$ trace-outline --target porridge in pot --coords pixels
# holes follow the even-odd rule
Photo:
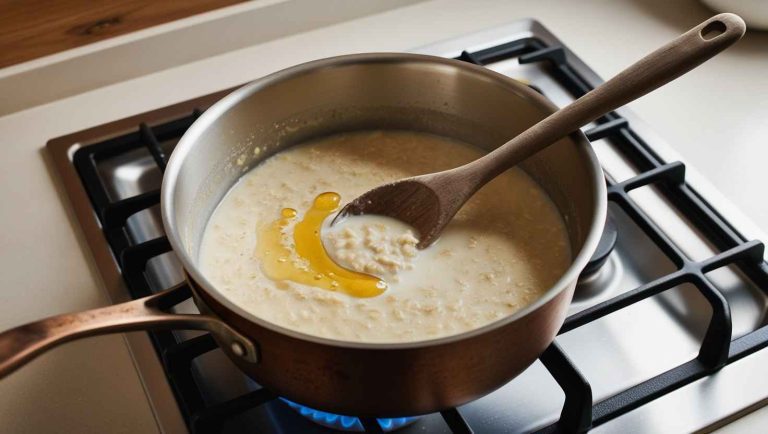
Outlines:
[[[417,236],[411,228],[390,218],[378,216],[351,216],[331,227],[329,223],[339,206],[376,186],[402,178],[456,167],[482,156],[480,149],[435,135],[402,131],[372,131],[340,134],[302,144],[276,154],[246,173],[221,201],[206,226],[199,257],[201,270],[214,286],[242,308],[272,323],[311,335],[354,342],[411,342],[443,337],[475,329],[516,312],[537,299],[559,279],[571,261],[566,229],[556,208],[544,191],[520,169],[510,169],[477,192],[452,220],[436,243],[423,250],[416,250]]]

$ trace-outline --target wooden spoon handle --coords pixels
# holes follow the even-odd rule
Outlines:
[[[487,155],[461,168],[474,173],[478,188],[504,171],[586,124],[611,111],[650,92],[684,74],[714,56],[740,39],[746,30],[745,23],[739,16],[724,12],[709,19],[630,66],[608,81],[543,120]]]

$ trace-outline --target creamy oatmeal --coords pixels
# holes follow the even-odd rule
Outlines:
[[[202,271],[215,286],[246,310],[280,326],[318,336],[357,342],[407,342],[446,336],[477,328],[515,312],[538,298],[563,274],[571,259],[565,228],[558,212],[541,188],[519,169],[510,170],[484,187],[462,208],[435,244],[424,250],[416,250],[417,236],[405,225],[388,218],[376,216],[351,217],[333,227],[323,226],[321,241],[330,256],[352,276],[363,272],[386,283],[386,288],[357,297],[334,286],[334,275],[311,274],[315,279],[268,278],[276,275],[274,265],[307,266],[290,236],[301,222],[307,222],[321,192],[337,192],[343,204],[375,186],[398,179],[459,166],[482,155],[481,151],[467,145],[436,136],[410,132],[380,131],[339,134],[280,152],[244,175],[220,203],[207,225],[199,257]],[[268,240],[270,225],[277,225],[281,238]]]
[[[325,247],[331,257],[338,263],[352,270],[377,276],[383,278],[385,282],[400,283],[400,273],[414,268],[414,264],[419,254],[417,247],[418,239],[412,228],[396,219],[373,215],[347,217],[334,226],[328,226],[324,228]]]

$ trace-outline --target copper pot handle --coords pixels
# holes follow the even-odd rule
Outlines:
[[[212,316],[192,314],[176,314],[163,311],[192,296],[188,284],[184,283],[150,296],[119,304],[85,311],[54,316],[8,330],[0,334],[0,378],[4,378],[42,353],[60,344],[83,337],[127,331],[154,329],[187,329],[206,330],[215,335],[228,346],[232,353],[250,362],[258,363],[258,348],[248,339],[244,337],[221,320]]]

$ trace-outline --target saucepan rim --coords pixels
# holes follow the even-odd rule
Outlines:
[[[378,343],[347,341],[316,336],[282,327],[245,310],[217,289],[203,274],[183,244],[176,221],[176,211],[174,196],[181,169],[187,157],[199,142],[201,135],[226,112],[260,90],[284,80],[290,79],[322,69],[374,63],[433,63],[462,69],[502,84],[529,102],[551,114],[558,108],[546,98],[522,83],[486,68],[451,59],[427,55],[407,53],[365,53],[326,58],[305,63],[276,72],[254,81],[232,92],[205,111],[184,134],[171,155],[164,174],[161,189],[161,213],[168,240],[190,279],[194,280],[201,289],[225,308],[244,319],[269,330],[295,338],[323,345],[370,350],[385,350],[418,348],[447,344],[471,338],[505,326],[535,311],[558,295],[576,280],[595,250],[601,236],[607,210],[607,195],[603,172],[598,160],[587,139],[581,131],[573,132],[570,137],[577,145],[579,154],[588,164],[592,178],[595,213],[582,247],[560,279],[535,301],[519,311],[478,328],[461,333],[432,339],[408,342]]]

